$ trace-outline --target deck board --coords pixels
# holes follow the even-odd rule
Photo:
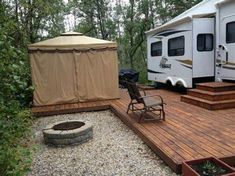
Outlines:
[[[32,110],[35,115],[50,115],[64,113],[71,113],[84,111],[101,110],[110,109],[128,126],[159,156],[176,172],[180,174],[181,168],[181,163],[185,160],[196,159],[204,157],[213,156],[221,158],[230,164],[235,165],[235,109],[211,111],[195,106],[180,102],[180,94],[166,90],[148,90],[147,94],[158,94],[162,95],[167,104],[165,107],[166,115],[166,121],[161,121],[141,123],[137,123],[136,115],[132,113],[128,114],[126,112],[129,101],[129,97],[126,90],[120,90],[121,99],[113,100],[69,104],[65,105],[60,105],[41,107],[34,107]]]

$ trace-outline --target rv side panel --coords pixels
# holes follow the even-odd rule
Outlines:
[[[218,22],[220,27],[219,36],[219,45],[224,46],[224,48],[219,50],[220,57],[218,58],[217,59],[217,68],[218,72],[217,74],[217,78],[224,80],[231,80],[235,81],[235,13],[234,8],[235,10],[235,5],[234,1],[229,1],[219,6],[219,19],[217,20],[217,24]]]
[[[152,81],[164,83],[170,82],[173,86],[179,84],[185,87],[192,87],[192,22],[186,22],[186,23],[176,26],[170,28],[147,36],[147,40],[148,64],[148,79]]]

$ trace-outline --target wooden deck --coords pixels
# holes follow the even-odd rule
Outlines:
[[[129,98],[126,90],[121,90],[121,98],[117,100],[103,101],[62,105],[42,107],[36,107],[31,110],[36,114],[34,115],[49,115],[63,113],[69,113],[86,111],[110,109],[127,125],[159,156],[177,173],[181,173],[181,165],[182,161],[187,160],[196,159],[204,157],[213,156],[221,158],[229,164],[235,165],[235,109],[211,111],[185,103],[180,102],[180,94],[166,90],[147,90],[148,94],[161,94],[167,104],[165,107],[166,115],[166,122],[159,121],[144,123],[137,123],[136,116],[133,114],[126,114],[127,106],[129,102]]]

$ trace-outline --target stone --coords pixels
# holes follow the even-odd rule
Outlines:
[[[79,144],[84,142],[87,141],[92,138],[93,133],[93,129],[92,125],[88,122],[82,122],[85,123],[86,124],[78,128],[70,130],[55,130],[53,129],[55,125],[58,125],[63,123],[76,122],[80,122],[82,121],[75,121],[69,120],[71,121],[63,121],[54,123],[49,125],[43,130],[44,140],[46,144],[49,144],[57,146],[62,146],[66,145]]]

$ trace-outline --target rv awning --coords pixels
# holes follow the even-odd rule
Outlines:
[[[201,2],[189,9],[184,12],[161,26],[146,32],[146,34],[150,34],[154,32],[158,32],[165,29],[165,28],[169,28],[169,27],[183,23],[188,20],[190,20],[195,17],[203,17],[205,14],[205,17],[209,15],[214,13],[215,14],[217,9],[216,8],[216,3],[220,3],[219,4],[226,2],[231,1],[233,0],[205,0]]]
[[[187,22],[191,21],[193,19],[191,17],[187,17],[185,18],[184,18],[180,20],[170,23],[167,23],[159,27],[145,32],[147,34],[151,34],[157,32],[159,32],[170,27],[181,24]]]

